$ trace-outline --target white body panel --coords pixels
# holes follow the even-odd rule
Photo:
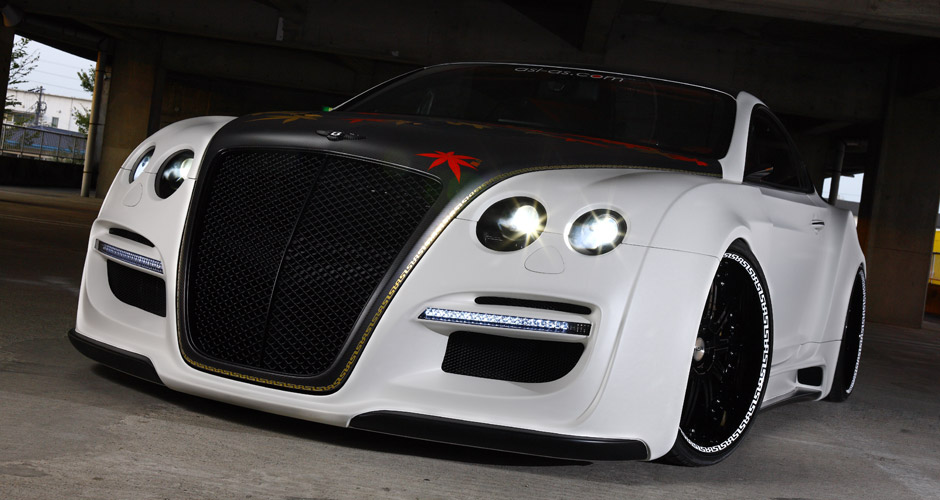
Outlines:
[[[99,342],[149,358],[164,384],[179,391],[295,417],[346,427],[354,416],[373,411],[392,410],[574,436],[633,439],[646,443],[653,459],[667,452],[675,441],[690,362],[705,299],[721,256],[734,240],[746,241],[765,274],[773,309],[775,351],[765,406],[804,388],[796,379],[797,369],[821,366],[825,378],[821,387],[808,387],[824,397],[830,386],[852,284],[862,259],[849,213],[824,204],[816,194],[794,194],[740,184],[747,128],[736,134],[727,157],[723,159],[724,179],[665,172],[612,169],[560,169],[522,174],[500,182],[475,199],[445,228],[404,282],[376,327],[356,366],[341,389],[328,395],[299,394],[237,381],[194,369],[182,359],[177,336],[176,285],[181,244],[194,183],[189,179],[167,200],[153,194],[154,171],[163,160],[181,148],[192,148],[197,166],[210,138],[230,118],[202,118],[169,126],[134,151],[115,181],[92,229],[81,289],[76,331]],[[574,370],[555,382],[527,384],[447,374],[440,367],[451,326],[417,319],[427,306],[520,315],[532,312],[508,306],[481,306],[472,300],[479,295],[499,295],[582,304],[592,308],[589,316],[547,310],[539,317],[592,323],[588,337],[463,325],[462,330],[584,343],[585,351]],[[163,262],[167,287],[165,319],[116,300],[103,277],[107,258],[95,249],[97,239]],[[480,246],[474,232],[479,215],[494,202],[510,196],[530,196],[550,208],[547,228],[535,243],[517,252],[497,252]],[[593,208],[612,208],[625,216],[629,229],[623,245],[602,256],[585,256],[570,249],[566,236],[573,219]],[[562,271],[540,272],[527,269],[527,261],[543,251],[561,256]],[[126,171],[152,145],[157,149],[143,180],[129,184]],[[110,228],[129,228],[155,243],[153,248],[109,235]],[[739,122],[759,101],[739,95]],[[822,231],[813,230],[813,219],[826,222]]]

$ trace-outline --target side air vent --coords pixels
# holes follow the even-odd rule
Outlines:
[[[482,305],[499,305],[558,311],[576,314],[587,315],[591,313],[591,309],[584,306],[574,304],[559,302],[536,300],[490,296],[476,297],[475,302]]]
[[[139,234],[125,229],[117,228],[109,228],[109,234],[137,242],[145,245],[151,247],[155,246],[151,241]]]
[[[821,367],[811,367],[798,370],[797,374],[798,382],[801,384],[815,386],[821,386],[823,381],[823,371]]]

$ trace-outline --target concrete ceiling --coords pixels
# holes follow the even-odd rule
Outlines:
[[[612,26],[624,17],[654,15],[665,20],[715,29],[735,29],[759,36],[768,26],[796,30],[790,37],[815,25],[820,33],[833,26],[857,28],[860,40],[873,38],[876,43],[940,37],[940,3],[930,0],[768,0],[760,2],[733,0],[669,0],[649,1],[599,0],[575,2],[559,0],[461,0],[444,4],[431,0],[382,1],[302,0],[172,0],[152,1],[97,0],[89,3],[70,0],[16,0],[8,4],[27,14],[20,29],[60,39],[74,51],[95,51],[97,38],[110,37],[122,39],[144,38],[158,32],[276,46],[410,64],[425,64],[447,60],[514,56],[526,60],[595,60],[601,64]],[[886,32],[912,36],[891,38]]]
[[[456,0],[444,3],[433,0],[200,0],[125,1],[15,0],[9,4],[24,14],[17,31],[45,43],[88,57],[123,41],[157,44],[167,70],[348,96],[417,66],[459,60],[503,60],[597,66],[697,82],[730,90],[745,88],[771,100],[778,111],[833,121],[871,120],[881,115],[884,90],[892,59],[900,57],[902,88],[922,96],[940,98],[940,72],[935,56],[940,37],[940,4],[934,0],[770,0],[763,2],[724,0],[598,0],[578,2],[559,0]],[[822,91],[841,87],[837,100]]]
[[[784,0],[763,0],[759,2],[740,0],[658,0],[664,3],[785,19],[804,21],[828,25],[844,26],[876,31],[883,31],[930,37],[940,37],[940,2],[925,0]]]

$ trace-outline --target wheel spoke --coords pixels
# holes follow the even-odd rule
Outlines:
[[[686,404],[683,408],[683,412],[681,418],[682,426],[688,426],[692,417],[696,412],[697,405],[701,388],[700,378],[690,375],[687,387]]]
[[[692,359],[680,425],[687,438],[697,446],[712,447],[727,441],[739,427],[750,410],[750,404],[755,393],[760,372],[760,355],[764,346],[761,331],[763,323],[759,296],[747,267],[727,258],[722,260],[706,300],[702,316],[697,344],[705,350]]]
[[[724,385],[725,368],[718,363],[714,363],[708,370],[708,374],[716,380],[719,387],[723,387]]]

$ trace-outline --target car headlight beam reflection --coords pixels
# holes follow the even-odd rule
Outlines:
[[[476,232],[479,240],[484,246],[490,249],[500,251],[510,251],[522,249],[538,239],[545,227],[547,219],[547,213],[543,205],[534,199],[527,197],[514,197],[504,199],[495,203],[485,210],[477,224]]]
[[[541,217],[536,208],[532,205],[522,205],[515,208],[507,218],[501,218],[498,222],[500,229],[508,236],[515,234],[522,233],[530,236],[536,236],[541,229]]]
[[[598,255],[609,252],[622,242],[627,232],[626,220],[618,213],[610,210],[593,210],[582,215],[573,223],[568,236],[570,245],[575,251],[587,255]]]
[[[155,182],[155,192],[161,198],[165,199],[174,193],[182,184],[189,173],[194,159],[194,153],[189,150],[184,150],[174,155],[163,164],[157,172]]]

